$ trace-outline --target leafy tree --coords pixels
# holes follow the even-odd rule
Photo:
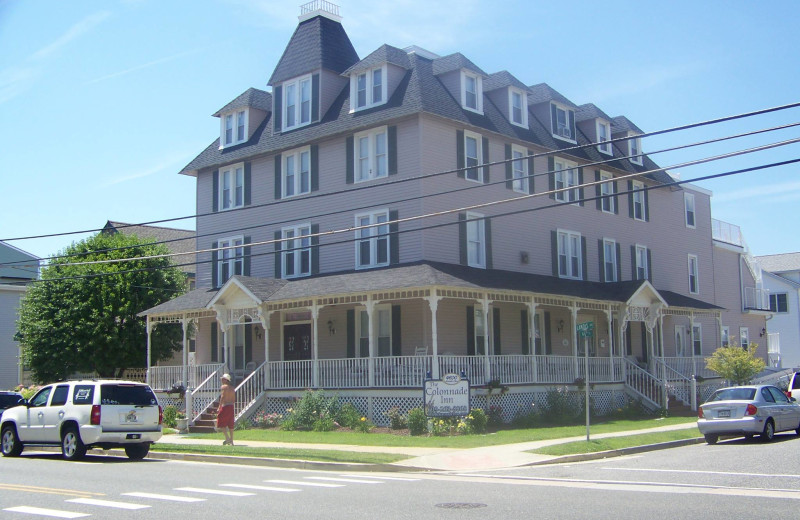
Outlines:
[[[18,336],[22,345],[24,362],[31,368],[35,380],[41,382],[63,379],[74,373],[96,372],[100,377],[120,377],[126,368],[144,367],[146,363],[146,321],[136,314],[179,295],[186,289],[185,275],[166,258],[146,259],[140,258],[170,253],[165,246],[142,242],[136,235],[99,233],[83,241],[73,244],[41,270],[41,281],[31,285],[21,303],[18,324]],[[153,362],[169,358],[181,345],[181,330],[176,327],[155,327],[151,335],[151,354]],[[117,263],[90,264],[89,262],[110,259],[133,259]],[[128,249],[113,249],[132,246]],[[65,257],[61,255],[81,255]]]
[[[740,348],[734,345],[727,347],[719,347],[706,362],[706,367],[732,383],[738,385],[745,384],[765,368],[765,363],[763,359],[755,357],[758,346],[756,343],[752,343],[746,348]]]

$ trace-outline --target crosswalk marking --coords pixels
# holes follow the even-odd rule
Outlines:
[[[384,482],[373,480],[366,480],[350,478],[343,478],[327,477],[314,476],[310,477],[305,477],[309,479],[336,482],[353,483],[368,484],[383,484]]]
[[[70,519],[92,516],[88,514],[49,509],[25,506],[16,506],[18,507],[7,508],[2,511],[5,511],[43,516]]]
[[[254,496],[254,493],[238,492],[203,488],[185,487],[180,488],[175,488],[176,491],[181,491],[212,494],[241,497],[250,496]]]
[[[66,500],[67,502],[106,507],[131,510],[137,510],[152,507],[148,505],[102,500],[90,498],[78,498]]]
[[[128,496],[132,496],[142,498],[148,498],[152,499],[172,501],[181,502],[196,502],[205,501],[205,498],[187,497],[171,495],[156,494],[152,493],[134,492],[128,493],[123,493],[123,495]]]
[[[360,477],[383,480],[402,481],[415,482],[420,480],[420,479],[401,477],[384,476],[376,475],[357,475]],[[353,475],[346,474],[342,474],[341,477],[352,478]]]
[[[303,486],[322,487],[331,488],[344,487],[344,484],[334,484],[320,483],[300,481],[282,480],[274,480],[266,480],[263,482],[271,483],[293,485]]]
[[[231,484],[221,484],[221,486],[248,489],[267,491],[286,492],[298,492],[302,490],[298,489],[267,486],[241,484],[229,483]]]

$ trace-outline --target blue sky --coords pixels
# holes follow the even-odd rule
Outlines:
[[[176,173],[218,136],[220,124],[210,115],[251,86],[267,90],[266,83],[297,24],[300,0],[197,0],[41,1],[0,0],[0,239],[100,228],[108,220],[136,223],[192,215],[195,211],[194,178]],[[441,1],[395,0],[388,2],[340,0],[343,24],[361,58],[385,43],[399,47],[417,45],[441,55],[460,51],[488,73],[506,69],[528,85],[546,82],[576,104],[594,103],[611,116],[625,115],[646,132],[800,101],[800,34],[797,30],[797,2],[787,0],[765,2],[622,2]],[[740,226],[753,253],[759,255],[799,251],[800,164],[697,183],[713,192],[713,217]],[[800,121],[800,107],[702,129],[644,139],[645,152]],[[653,159],[663,166],[798,137],[800,130],[795,128],[720,144],[655,155]],[[800,157],[800,143],[677,171],[685,179]],[[50,256],[86,234],[9,242],[40,257]],[[193,220],[164,224],[193,230]]]

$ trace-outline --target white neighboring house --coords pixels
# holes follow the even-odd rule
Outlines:
[[[30,282],[38,277],[40,259],[4,242],[0,242],[0,390],[13,388],[22,382],[22,367],[19,362],[20,356],[20,345],[14,338],[16,333],[19,304]]]
[[[800,252],[792,253],[761,256],[755,258],[762,267],[764,287],[769,290],[770,308],[773,314],[767,322],[771,343],[775,344],[773,333],[777,335],[778,347],[780,359],[780,366],[786,368],[800,368]]]

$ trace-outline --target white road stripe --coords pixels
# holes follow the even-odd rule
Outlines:
[[[172,501],[181,502],[196,502],[205,501],[206,499],[202,498],[188,497],[178,496],[139,492],[132,492],[130,493],[123,493],[123,495],[128,496],[132,496],[142,498],[148,498],[152,499]]]
[[[650,472],[670,473],[693,474],[721,475],[726,476],[766,477],[800,478],[800,475],[796,474],[768,474],[758,473],[736,472],[702,471],[704,470],[681,470],[659,469],[635,468],[611,467],[603,467],[604,470],[627,471]]]
[[[213,489],[202,488],[186,487],[180,488],[175,488],[176,491],[181,491],[221,495],[241,497],[250,496],[254,496],[254,493],[239,492],[233,491],[228,491]]]
[[[304,477],[308,479],[336,482],[352,483],[371,484],[383,484],[384,482],[373,480],[367,480],[348,478],[321,477],[318,476],[314,476],[310,477]]]
[[[152,507],[148,505],[102,500],[90,498],[78,498],[66,500],[66,502],[77,503],[81,504],[115,508],[121,509],[134,510],[142,509]]]
[[[300,489],[286,488],[279,487],[265,486],[242,484],[221,484],[221,486],[248,489],[267,491],[286,492],[297,492],[301,491]]]
[[[331,488],[344,487],[344,484],[332,484],[309,482],[300,481],[282,480],[273,479],[271,480],[266,480],[263,482],[271,483],[293,485],[303,486],[322,487]]]
[[[386,480],[401,481],[419,481],[420,479],[400,477],[385,476],[373,475],[359,475],[357,476],[372,479]],[[354,475],[342,474],[341,477],[352,478]]]
[[[71,519],[92,516],[89,514],[64,511],[24,506],[20,506],[16,507],[8,508],[2,510],[5,511],[29,514],[42,516]]]

